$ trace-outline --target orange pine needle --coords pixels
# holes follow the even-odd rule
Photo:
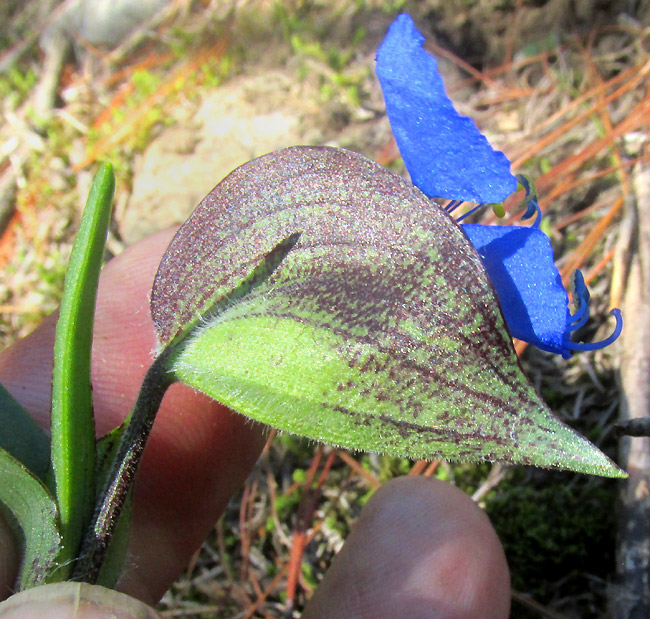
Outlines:
[[[567,262],[560,271],[565,285],[567,285],[571,274],[582,265],[591,253],[598,242],[615,217],[623,207],[624,199],[620,196],[609,210],[589,233],[572,253]]]
[[[585,283],[588,284],[596,278],[612,260],[614,256],[616,251],[616,247],[612,247],[602,258],[585,276]]]
[[[317,457],[313,458],[312,463],[303,484],[304,493],[299,506],[296,522],[293,533],[286,588],[286,604],[288,608],[292,608],[295,600],[297,585],[301,578],[301,571],[302,559],[306,543],[306,532],[312,522],[317,503],[320,496],[320,492],[336,456],[336,452],[330,452],[321,472],[315,489],[311,489],[313,480],[322,455],[322,447],[317,448]]]
[[[117,109],[124,103],[126,99],[135,89],[133,82],[129,82],[124,84],[113,97],[110,102],[95,119],[91,126],[93,129],[97,130],[112,117],[116,109]]]
[[[426,469],[423,474],[424,477],[430,477],[435,474],[436,471],[440,464],[440,460],[436,459],[432,461],[431,461]]]
[[[429,463],[428,461],[424,460],[419,460],[412,466],[408,474],[410,476],[417,476],[421,475],[422,471],[424,471]]]
[[[433,41],[428,40],[425,44],[425,48],[450,61],[470,75],[481,82],[497,90],[510,90],[494,80],[484,73],[477,70],[468,63],[449,51],[439,45]]]
[[[513,168],[517,169],[528,159],[542,150],[560,137],[603,108],[643,82],[650,71],[650,61],[648,61],[638,70],[637,74],[622,86],[593,105],[546,136],[529,145],[517,152],[511,154]],[[596,87],[592,93],[597,94],[599,90],[605,87],[608,83],[604,83],[602,87]],[[568,105],[575,107],[574,103],[580,99],[578,98]]]
[[[351,456],[347,452],[339,451],[337,453],[338,457],[350,467],[352,471],[368,482],[369,485],[375,490],[381,488],[381,482],[373,475],[367,471]]]
[[[174,55],[172,52],[164,54],[151,54],[141,61],[128,66],[111,74],[103,83],[106,88],[120,82],[122,80],[131,77],[135,72],[147,70],[163,64],[173,59]]]

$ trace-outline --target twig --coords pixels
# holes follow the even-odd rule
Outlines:
[[[512,595],[512,599],[524,606],[538,613],[540,617],[547,619],[569,619],[567,616],[556,612],[540,604],[525,594],[513,590]]]
[[[612,617],[619,619],[650,616],[650,437],[624,437],[621,442],[621,466],[629,472],[629,479],[622,485],[617,547],[617,586],[612,589],[611,603]],[[650,166],[640,164],[634,169],[633,179],[636,208],[629,216],[636,218],[637,236],[631,247],[632,259],[626,289],[624,306],[626,325],[622,340],[621,379],[623,395],[621,411],[622,421],[645,417],[650,409],[650,316],[648,311],[650,297]]]
[[[47,0],[45,7],[41,6],[41,10],[48,13],[46,17],[41,21],[37,27],[32,29],[17,43],[2,55],[0,59],[0,74],[8,72],[26,51],[28,51],[51,22],[54,19],[65,10],[66,5],[70,4],[74,0],[68,0],[51,10],[52,0]]]
[[[155,12],[149,19],[133,30],[123,42],[105,57],[108,64],[117,64],[127,56],[139,45],[141,41],[147,37],[159,26],[164,22],[172,19],[182,10],[187,12],[187,0],[172,1]]]
[[[646,415],[646,417],[631,419],[625,422],[618,424],[615,427],[616,432],[623,435],[638,437],[646,437],[650,436],[650,417]]]
[[[471,498],[475,502],[479,502],[484,498],[486,494],[500,483],[507,474],[510,468],[496,462],[492,467],[488,476],[478,489],[473,494]]]

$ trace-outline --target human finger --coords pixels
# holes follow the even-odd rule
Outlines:
[[[466,494],[446,482],[425,478],[404,477],[386,484],[370,500],[303,614],[303,619],[342,617],[349,619],[408,617],[412,619],[504,619],[509,616],[510,596],[509,572],[502,547],[487,517]]]
[[[150,603],[157,601],[187,563],[208,533],[233,493],[244,480],[263,446],[264,436],[260,427],[186,386],[177,384],[170,388],[158,413],[137,478],[129,557],[119,589]],[[120,424],[133,405],[143,377],[152,360],[155,338],[149,311],[149,293],[158,263],[174,232],[167,231],[152,236],[129,248],[104,268],[99,285],[93,342],[92,379],[97,431],[100,435]],[[52,360],[55,321],[53,316],[33,333],[0,355],[0,381],[44,427],[49,424]]]

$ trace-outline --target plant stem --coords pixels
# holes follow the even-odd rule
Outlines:
[[[166,365],[169,354],[169,348],[156,359],[145,375],[136,403],[128,419],[118,447],[109,476],[100,496],[91,524],[83,539],[80,553],[71,580],[87,582],[91,584],[96,583],[107,553],[117,522],[130,490],[157,412],[167,389],[175,380]]]

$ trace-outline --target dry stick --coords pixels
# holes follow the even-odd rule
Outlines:
[[[75,0],[68,0],[56,6],[52,11],[49,7],[54,3],[48,1],[48,15],[20,41],[7,51],[0,56],[0,74],[9,71],[20,58],[36,41],[47,27],[64,13]]]
[[[278,572],[271,583],[267,587],[261,597],[257,599],[253,605],[247,609],[246,613],[243,619],[250,619],[253,615],[273,591],[279,583],[281,579],[288,571],[290,566],[290,562],[286,561],[278,567]],[[305,546],[310,543],[322,528],[324,520],[334,510],[334,506],[338,503],[344,491],[344,487],[341,487],[335,499],[326,512],[323,519],[316,522],[310,532],[306,535]],[[327,467],[332,464],[335,456],[340,456],[342,452],[331,452],[325,467]],[[322,474],[318,484],[323,484],[324,477]],[[326,474],[328,469],[322,472]]]
[[[637,437],[650,437],[650,416],[646,416],[646,417],[631,419],[622,424],[618,425],[615,429],[620,434]]]
[[[253,480],[246,483],[243,490],[241,502],[239,508],[239,518],[240,540],[242,559],[242,563],[240,567],[240,580],[243,582],[247,580],[247,576],[250,556],[250,532],[247,526],[249,510],[250,495],[256,492]]]
[[[610,293],[610,307],[621,307],[622,302],[624,295],[632,259],[632,253],[629,251],[637,234],[635,217],[625,216],[622,220],[618,228],[618,239],[614,248],[615,252],[611,274]]]
[[[134,50],[140,42],[164,22],[168,20],[170,21],[174,18],[181,8],[181,4],[176,2],[173,2],[163,7],[153,14],[150,19],[143,23],[130,33],[125,40],[122,41],[119,46],[110,52],[105,59],[109,64],[114,64],[118,63]]]
[[[509,468],[499,463],[494,463],[488,476],[477,490],[473,494],[471,497],[474,502],[478,503],[484,498],[486,494],[496,487],[505,477],[508,474]]]
[[[284,563],[281,567],[276,575],[258,599],[247,609],[243,619],[250,619],[253,615],[264,602],[277,586],[285,575],[288,569],[289,565],[288,563]]]
[[[622,484],[616,560],[618,583],[612,590],[611,601],[612,618],[619,619],[650,616],[650,437],[624,437],[621,441],[621,465],[630,475]],[[639,165],[634,171],[635,212],[629,214],[636,219],[637,236],[632,246],[633,257],[626,287],[624,310],[626,323],[622,338],[621,373],[622,393],[621,421],[645,417],[650,409],[650,299],[650,165]]]
[[[312,522],[317,503],[320,497],[321,489],[336,456],[336,451],[330,452],[319,477],[315,488],[311,491],[311,486],[322,457],[322,448],[320,445],[308,471],[303,485],[304,493],[299,506],[293,534],[289,565],[289,569],[286,586],[286,600],[285,607],[287,611],[292,610],[295,602],[297,585],[300,580],[302,560],[305,551],[308,525]]]

